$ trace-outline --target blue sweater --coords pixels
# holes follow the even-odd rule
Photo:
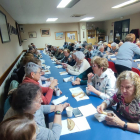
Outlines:
[[[132,59],[135,53],[140,55],[140,49],[136,44],[129,42],[125,42],[119,49],[117,56],[116,55],[116,60],[115,64],[121,65],[125,66],[129,68],[132,68]]]

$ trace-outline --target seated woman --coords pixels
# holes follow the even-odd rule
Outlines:
[[[75,81],[71,83],[74,85],[86,85],[87,83],[88,76],[87,78],[87,76],[88,74],[93,72],[92,67],[89,67],[88,69],[76,77]],[[98,56],[96,56],[92,58],[91,63],[93,64],[95,59],[97,58],[101,58]]]
[[[103,44],[105,53],[106,52],[110,52],[111,48],[110,50],[110,47],[109,47],[107,42],[104,42]]]
[[[34,120],[34,116],[31,114],[25,113],[21,115],[18,115],[11,117],[0,123],[0,136],[1,140],[36,140],[36,124]],[[18,129],[18,133],[17,131]]]
[[[25,76],[26,74],[25,78],[22,83],[33,83],[37,85],[39,85],[39,84],[38,80],[39,82],[41,75],[41,70],[40,66],[32,62],[30,62],[26,64],[25,69]],[[42,95],[43,104],[49,104],[51,100],[53,93],[53,91],[57,85],[58,84],[56,79],[54,79],[51,83],[49,87],[44,87],[40,86],[42,90]],[[43,95],[44,93],[47,95]]]
[[[88,51],[87,48],[88,44],[86,43],[84,44],[82,44],[82,48],[79,50],[82,51],[85,55]]]
[[[103,47],[102,45],[98,47],[98,50],[94,50],[92,54],[92,57],[97,56],[106,58],[107,56],[108,55],[104,54],[104,45]]]
[[[85,55],[86,60],[87,59],[91,59],[92,54],[93,52],[92,53],[93,48],[92,45],[88,45],[87,48],[88,51]]]
[[[43,71],[41,71],[41,75],[39,81],[38,81],[40,85],[40,86],[45,87],[49,87],[51,83],[50,78],[46,78],[46,77],[42,75],[45,75],[45,72]],[[32,62],[40,66],[41,67],[42,67],[41,62],[41,60],[39,59],[33,59],[35,60],[29,62]],[[42,81],[45,81],[45,84],[42,84]]]
[[[92,64],[93,73],[89,73],[88,76],[87,87],[88,85],[88,90],[94,93],[104,100],[114,95],[115,91],[115,85],[116,79],[114,75],[114,72],[110,69],[108,67],[108,60],[105,58],[96,58]]]
[[[75,75],[79,75],[80,74],[89,68],[90,66],[89,62],[85,59],[84,60],[85,56],[83,53],[84,52],[78,51],[76,53],[75,51],[76,60],[75,58],[76,62],[76,63],[73,67],[67,64],[66,67],[66,71],[70,74]]]
[[[74,50],[75,44],[73,43],[72,42],[68,48],[70,51],[71,52]]]
[[[30,56],[24,56],[21,62],[20,66],[16,71],[16,72],[18,76],[19,83],[22,83],[23,78],[25,74],[25,66],[28,62],[33,61],[35,60],[33,59],[38,59],[33,57],[35,56],[31,55],[28,55]]]
[[[74,53],[71,53],[71,57],[69,58],[68,59],[68,63],[67,64],[71,66],[74,66],[76,62],[75,57],[76,59],[76,57]]]
[[[111,44],[111,48],[112,48],[109,53],[110,54],[117,54],[118,50],[116,46],[118,45],[114,42]]]
[[[68,48],[68,43],[66,42],[65,41],[63,46],[65,49]]]
[[[106,119],[108,125],[116,126],[121,128],[125,130],[132,131],[138,133],[140,133],[140,97],[140,79],[139,75],[134,72],[130,71],[123,71],[119,76],[116,82],[117,93],[112,97],[106,100],[100,105],[97,107],[97,111],[100,113],[102,113],[104,109],[105,109],[114,105],[117,103],[118,105],[117,113],[118,111],[122,116],[128,120],[128,122],[123,121],[114,114],[114,117],[107,116]]]
[[[61,114],[64,109],[69,105],[68,103],[57,105],[41,105],[42,101],[41,95],[42,97],[41,89],[39,86],[32,83],[24,83],[26,84],[21,84],[13,95],[11,103],[11,107],[12,106],[8,111],[4,117],[4,120],[8,118],[18,114],[29,113],[33,115],[34,115],[34,119],[36,123],[37,128],[36,135],[37,135],[36,140],[59,140],[62,128],[61,123]],[[55,114],[52,129],[48,129],[46,126],[45,119],[45,115],[52,112],[55,112]]]
[[[63,53],[64,48],[63,47],[59,47],[59,55],[55,57],[57,58],[55,59],[62,60],[60,59],[64,58],[64,51]]]

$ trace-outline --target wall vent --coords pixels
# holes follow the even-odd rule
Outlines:
[[[70,17],[81,17],[85,15],[85,14],[80,15],[82,14],[75,14]]]

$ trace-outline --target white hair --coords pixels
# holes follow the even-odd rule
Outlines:
[[[100,42],[97,44],[100,46],[103,44]]]
[[[80,44],[78,44],[77,43],[76,48],[78,48],[82,45]]]
[[[80,60],[83,60],[85,58],[85,54],[84,56],[83,52],[79,51],[77,51],[74,53],[76,57]]]
[[[25,67],[25,72],[26,76],[30,76],[31,72],[32,72],[36,73],[39,68],[41,69],[42,68],[38,65],[32,62],[30,62],[26,64]]]
[[[111,44],[111,47],[116,47],[117,44],[114,42]]]
[[[64,47],[60,46],[62,47],[59,47],[59,49],[64,50]]]
[[[98,48],[99,51],[101,49],[105,47],[102,45],[101,44]]]

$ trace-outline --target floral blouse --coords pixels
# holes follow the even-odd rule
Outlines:
[[[131,103],[128,103],[130,104],[124,102],[124,98],[120,93],[116,93],[115,95],[110,98],[105,100],[106,101],[103,101],[107,103],[107,107],[109,107],[116,104],[116,103],[119,104],[118,111],[119,113],[131,122],[134,123],[139,123],[140,125],[140,98],[134,98]]]

